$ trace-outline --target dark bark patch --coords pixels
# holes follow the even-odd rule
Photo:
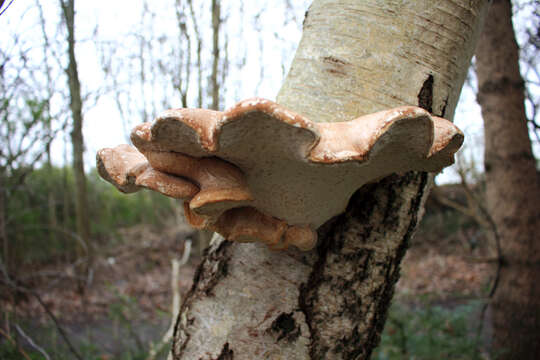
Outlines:
[[[323,62],[335,64],[344,65],[349,65],[349,63],[343,60],[333,56],[326,56],[324,57],[323,58]]]
[[[306,24],[306,21],[308,17],[309,11],[309,7],[308,10],[306,10],[302,24],[303,29],[304,28]]]
[[[292,315],[292,313],[282,313],[274,320],[270,328],[270,331],[278,335],[277,340],[278,342],[284,339],[288,342],[294,342],[300,335],[301,330]]]
[[[304,17],[302,24],[303,30],[307,29],[306,28],[306,23],[308,19],[309,12],[311,8],[311,4],[306,11]]]
[[[407,230],[403,237],[403,239],[397,249],[394,259],[389,259],[385,275],[386,281],[381,294],[379,295],[382,301],[379,301],[373,322],[374,324],[374,330],[368,340],[368,349],[373,349],[378,345],[386,320],[389,305],[391,302],[394,292],[394,284],[399,280],[400,270],[400,265],[419,221],[418,216],[418,209],[420,208],[426,187],[427,189],[428,175],[426,172],[410,172],[403,179],[408,182],[419,182],[417,195],[412,199],[409,210],[411,217]]]
[[[417,212],[422,200],[428,177],[427,173],[409,172],[402,176],[392,175],[375,184],[365,186],[354,194],[345,213],[323,227],[324,231],[319,232],[320,239],[317,250],[319,256],[308,281],[301,289],[299,300],[299,308],[304,312],[311,336],[310,359],[338,358],[349,359],[367,359],[380,340],[381,335],[394,290],[394,286],[399,277],[399,267],[418,221]],[[402,230],[402,238],[393,252],[381,258],[381,253],[372,246],[378,241],[385,241],[384,232]],[[331,324],[335,318],[347,318],[355,324],[354,328],[337,330]],[[415,197],[405,203],[401,192],[403,187],[416,189]],[[404,227],[399,225],[400,219],[396,214],[408,210],[410,217]],[[357,289],[370,289],[369,293],[359,296]],[[373,219],[373,214],[382,214],[383,221]],[[332,306],[328,306],[327,296],[333,296]],[[349,273],[343,273],[340,269],[349,269]],[[374,280],[381,285],[369,285]]]
[[[198,284],[197,291],[200,292],[204,292],[208,296],[213,296],[213,289],[219,282],[223,278],[227,276],[228,272],[228,264],[230,257],[228,254],[227,250],[231,245],[232,243],[228,241],[223,241],[216,250],[207,254],[204,261],[200,265],[196,275],[200,276],[194,280],[194,284]]]
[[[348,67],[350,64],[348,62],[333,56],[326,56],[322,58],[323,63],[327,64],[328,65],[326,69],[324,70],[334,75],[336,75],[342,77],[346,77],[348,72]]]
[[[448,103],[448,97],[446,97],[446,99],[444,101],[440,114],[437,116],[443,117],[444,119],[446,111]]]
[[[234,351],[231,349],[229,349],[229,342],[225,343],[220,354],[219,355],[215,360],[233,360],[234,358]]]
[[[477,94],[477,102],[481,105],[483,105],[487,96],[491,95],[498,96],[508,96],[509,93],[516,91],[522,93],[525,88],[525,84],[523,79],[513,80],[506,76],[488,80],[483,82],[479,87]]]
[[[319,256],[307,284],[301,287],[299,302],[299,308],[304,312],[307,324],[310,329],[312,341],[310,352],[310,359],[325,359],[330,354],[345,354],[349,348],[359,349],[361,340],[356,336],[344,333],[334,349],[321,342],[322,333],[320,329],[325,327],[325,320],[327,316],[345,317],[360,322],[359,316],[363,316],[361,309],[364,300],[357,297],[352,289],[356,283],[364,281],[368,276],[372,255],[371,250],[360,248],[356,251],[348,251],[345,255],[342,250],[346,242],[353,238],[357,241],[359,245],[369,238],[373,227],[368,225],[364,227],[351,229],[350,224],[357,219],[368,219],[376,204],[375,199],[371,194],[376,185],[367,185],[357,192],[350,201],[346,213],[334,219],[323,227],[323,234],[319,233],[320,239],[317,250]],[[335,293],[342,297],[344,306],[338,310],[339,314],[321,313],[319,306],[326,299],[319,299],[318,287],[323,283],[332,283]],[[355,273],[350,281],[341,277],[331,278],[325,273],[325,269],[336,265],[335,262],[340,259],[347,263],[354,263]]]
[[[334,68],[329,68],[325,70],[330,73],[338,76],[345,77],[347,75],[346,72],[338,70]]]
[[[340,224],[343,220],[343,214],[333,218],[320,227],[318,231],[318,237],[319,239],[316,250],[318,254],[317,260],[306,284],[301,284],[299,291],[298,305],[299,309],[304,314],[312,342],[312,344],[317,342],[317,327],[314,318],[314,304],[317,300],[317,293],[315,290],[323,280],[324,269],[329,248],[332,243],[333,234],[337,232],[335,228],[339,228]],[[315,346],[312,345],[310,351],[310,358],[315,360]],[[323,353],[327,350],[326,348]]]
[[[433,108],[432,110],[433,102],[433,90],[434,78],[432,74],[429,74],[427,79],[424,82],[420,91],[417,96],[418,100],[418,106],[426,110],[432,114]]]
[[[486,94],[494,93],[498,93],[502,94],[506,93],[509,89],[524,90],[524,82],[522,79],[515,81],[506,76],[502,77],[488,80],[483,83],[480,87],[478,92]]]
[[[399,217],[394,208],[396,199],[396,193],[392,191],[387,193],[386,205],[382,222],[384,226],[392,228],[398,225],[398,217]],[[396,182],[400,178],[396,175],[392,175],[388,179],[389,181],[392,177]]]

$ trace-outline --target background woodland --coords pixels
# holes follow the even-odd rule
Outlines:
[[[272,0],[253,2],[218,0],[169,0],[158,5],[145,0],[122,12],[97,1],[92,8],[74,0],[42,1],[0,0],[0,78],[0,358],[4,359],[165,359],[170,345],[170,327],[210,238],[207,233],[191,230],[183,220],[181,204],[152,192],[141,192],[126,196],[98,177],[94,162],[96,148],[128,141],[130,128],[172,107],[201,107],[221,110],[249,96],[274,97],[287,72],[299,40],[308,1]],[[538,1],[494,1],[498,21],[511,24],[506,33],[497,34],[497,47],[479,46],[469,72],[455,121],[465,130],[466,142],[453,167],[440,175],[427,201],[425,215],[402,266],[402,275],[380,344],[372,357],[378,359],[470,359],[505,358],[508,344],[499,345],[504,333],[514,332],[521,326],[498,314],[517,304],[531,304],[525,311],[533,311],[538,302],[528,302],[526,290],[520,303],[499,296],[511,285],[513,276],[530,272],[531,282],[538,277],[528,266],[535,261],[535,245],[515,245],[516,233],[527,233],[531,239],[540,222],[539,206],[533,202],[530,221],[520,228],[501,209],[501,195],[511,188],[521,193],[532,194],[525,186],[539,189],[538,169],[540,92],[540,7]],[[524,144],[529,170],[504,169],[492,175],[490,166],[506,154],[491,155],[502,144],[511,149],[518,146],[501,139],[515,137],[492,125],[489,107],[508,95],[512,88],[520,108],[509,107],[505,116],[525,123],[519,143]],[[497,179],[505,178],[504,171],[529,178],[529,185],[511,179],[493,191]],[[513,66],[514,74],[503,74],[499,82],[485,76]],[[115,17],[129,17],[130,28],[115,27]],[[475,98],[481,106],[487,131],[482,128],[479,110]],[[479,44],[493,43],[485,32]],[[502,58],[504,63],[492,65],[490,58]]]

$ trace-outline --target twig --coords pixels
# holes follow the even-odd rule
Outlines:
[[[488,222],[478,215],[476,211],[467,206],[467,207],[460,204],[459,203],[438,194],[435,194],[436,199],[443,205],[447,206],[472,218],[480,225],[483,227],[488,227]]]
[[[53,322],[57,330],[67,345],[69,349],[78,360],[83,360],[83,359],[73,346],[64,330],[60,325],[57,319],[54,314],[50,311],[49,307],[45,304],[37,292],[26,287],[18,285],[12,281],[9,276],[1,259],[0,260],[0,271],[3,275],[4,279],[3,278],[4,283],[14,289],[26,293],[33,295],[37,300],[50,318]]]
[[[179,266],[182,266],[186,264],[190,257],[191,249],[191,244],[193,243],[189,239],[185,241],[185,243],[184,250],[180,262]]]
[[[16,324],[15,323],[15,327],[18,332],[28,343],[28,344],[42,354],[46,360],[50,360],[50,357],[43,348],[39,346]]]
[[[179,312],[181,299],[178,283],[179,283],[179,268],[189,260],[191,249],[191,240],[186,240],[183,254],[181,259],[172,259],[171,284],[173,294],[172,307],[172,314],[171,323],[167,331],[157,345],[151,347],[149,354],[146,360],[154,360],[157,355],[172,338],[176,321],[176,318]]]
[[[496,268],[494,280],[487,298],[488,300],[483,304],[477,330],[477,338],[481,335],[485,318],[485,314],[490,301],[495,293],[499,282],[501,269],[504,261],[501,246],[501,241],[496,224],[491,215],[475,195],[468,185],[466,179],[463,169],[459,169],[458,173],[461,179],[461,183],[469,199],[473,199],[487,223],[493,235],[496,247]]]
[[[0,16],[4,14],[4,13],[10,6],[13,2],[15,0],[11,0],[7,6],[0,12]],[[3,0],[2,3],[3,5]]]
[[[41,298],[35,291],[29,290],[27,288],[27,291],[34,295],[40,304],[52,320],[54,322],[55,326],[63,339],[66,343],[69,349],[75,356],[78,360],[84,360],[81,356],[75,349],[64,330],[60,325],[57,319],[54,315],[46,305]]]
[[[18,347],[15,341],[5,332],[0,328],[0,334],[2,334],[6,339],[12,343],[23,356],[26,360],[31,360],[31,359],[28,355],[22,348]]]

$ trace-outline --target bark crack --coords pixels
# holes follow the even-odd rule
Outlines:
[[[219,355],[215,360],[233,360],[234,358],[234,351],[231,349],[229,349],[229,342],[225,343],[220,354]]]
[[[348,70],[350,63],[334,56],[326,56],[321,59],[323,63],[328,65],[325,69],[325,71],[338,76],[343,77],[347,76]]]
[[[292,312],[290,313],[283,313],[278,316],[271,325],[270,330],[278,334],[277,340],[278,342],[284,339],[288,342],[293,342],[301,335],[301,330],[294,318]]]
[[[434,78],[432,74],[429,74],[427,78],[424,82],[420,91],[417,96],[418,100],[418,106],[426,110],[431,113],[433,112],[433,94]]]

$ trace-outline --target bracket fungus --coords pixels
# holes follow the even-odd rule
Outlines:
[[[463,133],[448,120],[433,116],[421,108],[406,106],[367,115],[348,122],[316,123],[269,100],[255,98],[242,101],[225,112],[197,109],[174,109],[165,111],[154,122],[141,124],[132,130],[131,139],[135,147],[124,145],[98,151],[97,159],[98,169],[102,177],[124,192],[133,192],[143,188],[148,188],[174,198],[184,199],[185,216],[191,225],[216,231],[229,240],[243,242],[259,241],[267,244],[273,249],[281,249],[293,245],[304,251],[313,248],[316,242],[316,229],[332,217],[344,211],[352,194],[363,185],[395,172],[403,172],[412,170],[436,172],[453,163],[454,154],[463,143]]]

